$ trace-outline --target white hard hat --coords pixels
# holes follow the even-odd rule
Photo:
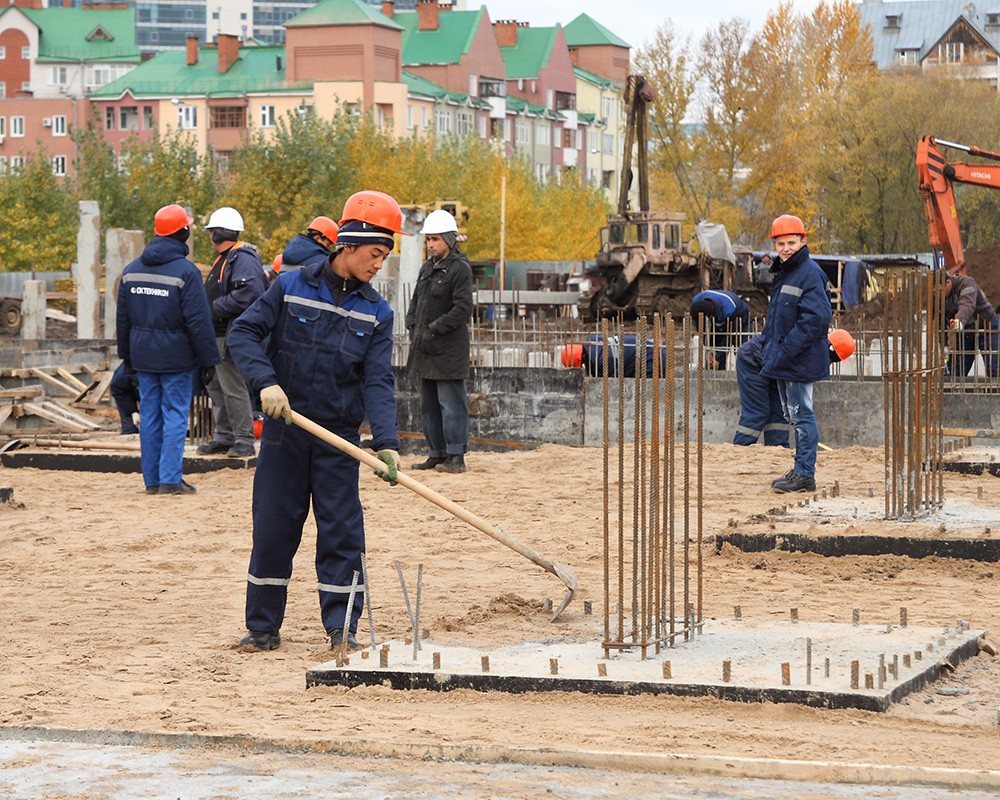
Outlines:
[[[221,207],[212,214],[207,224],[204,226],[206,230],[216,228],[222,228],[234,231],[244,231],[244,224],[242,216],[233,207]]]
[[[447,211],[442,209],[438,209],[429,213],[425,220],[422,228],[420,234],[439,234],[453,232],[458,232],[458,227],[455,217]]]

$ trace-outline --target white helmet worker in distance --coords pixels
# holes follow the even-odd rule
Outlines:
[[[244,232],[244,222],[242,217],[238,211],[231,207],[221,207],[213,212],[208,222],[204,227],[208,230],[219,228],[237,232]]]
[[[429,213],[425,220],[422,228],[419,234],[436,234],[457,233],[458,229],[457,222],[454,216],[447,211],[442,209],[438,209]]]

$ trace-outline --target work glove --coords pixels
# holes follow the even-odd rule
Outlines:
[[[203,390],[207,390],[215,375],[215,366],[204,366],[200,368],[199,377],[201,387]]]
[[[397,485],[397,472],[400,460],[398,451],[388,449],[384,449],[377,452],[377,457],[387,465],[386,469],[379,469],[373,470],[374,474],[393,486]]]
[[[291,424],[291,411],[289,401],[286,394],[279,385],[275,384],[264,388],[260,391],[261,407],[264,413],[275,419],[284,419],[287,426]]]
[[[135,376],[135,372],[130,361],[126,359],[123,362],[123,372],[126,377],[132,378]]]
[[[140,416],[139,412],[132,412],[131,417],[133,424],[138,428],[140,425]]]
[[[962,322],[956,318],[954,318],[949,322],[949,327],[954,331],[961,331],[964,327]]]

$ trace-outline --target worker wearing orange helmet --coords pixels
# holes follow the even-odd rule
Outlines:
[[[281,255],[281,265],[289,270],[311,265],[319,261],[326,261],[337,239],[339,229],[337,223],[329,217],[320,215],[314,218],[310,223],[306,231],[295,236],[288,242]]]
[[[139,257],[125,267],[119,286],[116,323],[118,356],[124,361],[126,374],[134,372],[138,382],[142,415],[140,430],[141,466],[147,494],[189,494],[196,491],[182,476],[184,450],[192,392],[196,380],[208,378],[220,360],[209,304],[199,269],[186,258],[192,218],[181,205],[172,204],[157,210],[154,219],[154,236]]]
[[[253,494],[253,541],[246,594],[246,635],[239,644],[245,650],[272,650],[279,646],[292,563],[311,506],[317,528],[316,563],[322,621],[333,649],[358,647],[355,635],[366,588],[361,584],[349,609],[353,572],[361,573],[361,556],[365,548],[363,513],[358,491],[359,467],[357,460],[289,423],[292,408],[355,445],[360,443],[359,429],[366,416],[372,432],[372,447],[386,466],[375,474],[394,484],[399,460],[394,376],[391,363],[393,344],[393,311],[370,284],[394,246],[394,234],[402,231],[402,211],[393,197],[377,191],[360,191],[346,201],[334,252],[326,259],[295,270],[283,269],[272,287],[232,325],[227,344],[250,389],[259,394],[265,416]]]
[[[795,429],[795,456],[793,468],[771,483],[777,493],[816,491],[815,473],[819,431],[813,407],[813,386],[816,381],[828,379],[830,363],[827,334],[832,314],[826,275],[809,254],[805,227],[800,217],[784,214],[773,221],[770,235],[777,257],[772,268],[773,280],[765,325],[761,332],[763,338],[761,376],[776,381],[785,419]]]

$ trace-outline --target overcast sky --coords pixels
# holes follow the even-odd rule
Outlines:
[[[647,0],[482,0],[467,0],[465,8],[475,8],[482,4],[487,7],[491,20],[514,19],[535,26],[551,26],[557,23],[567,24],[582,12],[587,14],[631,45],[634,50],[643,45],[655,29],[669,18],[679,35],[690,33],[695,45],[705,32],[723,20],[738,16],[749,21],[751,29],[755,31],[761,28],[769,10],[778,6],[778,0],[696,0],[659,2]],[[802,14],[811,13],[819,0],[792,0],[795,12]]]

